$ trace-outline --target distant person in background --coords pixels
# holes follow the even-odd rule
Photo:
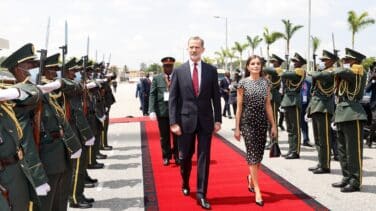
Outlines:
[[[227,118],[226,113],[227,112],[229,120],[230,119],[232,119],[230,107],[229,101],[230,89],[229,87],[231,82],[230,76],[230,72],[226,71],[224,75],[225,76],[220,82],[219,86],[221,95],[225,101],[223,111],[223,116]]]
[[[149,73],[147,73],[145,77],[141,81],[141,91],[142,105],[142,111],[144,116],[148,116],[149,115],[148,111],[149,105],[149,97],[150,93],[151,81],[149,78]]]
[[[301,91],[301,121],[301,131],[303,135],[303,146],[312,147],[313,147],[309,142],[309,136],[308,119],[305,118],[306,114],[306,110],[309,104],[311,96],[310,92],[311,88],[311,82],[308,81],[306,77],[303,81]]]
[[[371,96],[370,101],[369,103],[372,115],[371,129],[368,137],[367,138],[367,143],[366,143],[370,149],[372,147],[372,143],[375,139],[376,125],[376,63],[375,61],[371,67],[370,76],[370,77],[369,81],[366,87],[366,92],[371,92]]]
[[[177,137],[175,134],[171,134],[170,130],[169,119],[168,100],[169,102],[169,91],[171,80],[175,59],[172,57],[165,57],[161,59],[163,66],[163,73],[156,75],[153,79],[150,91],[149,106],[149,115],[152,120],[157,120],[159,129],[162,152],[163,165],[165,166],[169,165],[172,157],[173,156],[175,160],[175,164],[179,166],[180,162],[178,155]],[[172,135],[173,143],[171,148],[171,146],[171,137]]]
[[[229,98],[229,102],[228,100],[229,105],[232,105],[233,109],[234,116],[235,114],[236,116],[237,106],[237,92],[238,84],[241,78],[240,71],[236,71],[234,75],[234,80],[232,80],[230,85],[229,87],[230,91]]]
[[[140,108],[139,108],[142,112],[143,104],[143,103],[141,95],[141,80],[143,79],[140,79],[138,83],[137,81],[136,94],[136,96],[134,97],[139,98],[140,104]]]

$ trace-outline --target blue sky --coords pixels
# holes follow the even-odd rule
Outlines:
[[[253,36],[262,34],[264,27],[268,27],[271,31],[283,31],[283,25],[280,19],[290,19],[293,24],[298,24],[306,26],[295,34],[292,40],[291,47],[291,54],[296,51],[305,56],[307,51],[308,0],[237,0],[233,1],[217,0],[70,0],[64,1],[48,0],[1,0],[0,37],[10,40],[10,49],[0,51],[0,56],[5,56],[28,42],[34,42],[36,49],[44,47],[47,21],[50,15],[51,22],[48,52],[52,54],[59,51],[58,47],[64,43],[64,21],[68,20],[69,30],[69,47],[68,56],[83,56],[86,51],[86,38],[90,36],[90,58],[95,60],[95,52],[98,51],[98,60],[102,60],[104,54],[106,62],[111,52],[111,63],[120,66],[126,65],[132,69],[139,69],[141,61],[149,64],[160,61],[163,56],[173,56],[180,61],[187,59],[186,47],[188,38],[193,35],[198,35],[204,38],[206,50],[204,56],[214,57],[214,52],[225,46],[225,19],[215,19],[213,16],[228,17],[228,44],[230,48],[236,40],[245,44],[247,35]],[[312,0],[312,11],[311,34],[318,37],[321,41],[319,52],[324,48],[332,50],[331,33],[335,33],[336,48],[341,50],[339,54],[343,55],[345,47],[351,47],[351,34],[346,23],[348,10],[354,10],[359,14],[366,10],[372,18],[376,19],[376,0]],[[356,36],[355,49],[369,56],[376,56],[376,24],[359,32]],[[281,55],[285,53],[285,42],[281,40],[271,46],[271,52]],[[266,47],[264,43],[255,51],[258,55],[261,51],[266,57]]]

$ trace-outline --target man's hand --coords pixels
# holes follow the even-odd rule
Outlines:
[[[95,141],[95,137],[93,137],[91,138],[85,142],[85,146],[93,146]]]
[[[218,132],[221,128],[221,123],[219,122],[215,122],[214,127],[214,132]]]
[[[70,158],[72,159],[76,159],[80,157],[82,152],[82,149],[80,149],[78,150],[72,154],[71,154]]]
[[[180,126],[178,124],[174,124],[170,126],[170,128],[171,132],[177,135],[178,136],[180,136],[182,134]]]
[[[149,115],[150,119],[154,121],[157,120],[157,117],[155,112],[151,112]]]

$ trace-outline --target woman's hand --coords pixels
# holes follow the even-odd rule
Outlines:
[[[241,137],[240,131],[237,127],[234,132],[234,136],[237,141],[240,141],[240,135]]]
[[[272,126],[271,131],[271,138],[277,138],[277,128],[274,124],[274,126]]]

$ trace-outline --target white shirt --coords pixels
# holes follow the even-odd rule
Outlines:
[[[200,91],[201,83],[201,79],[202,65],[201,61],[198,61],[197,64],[196,69],[197,67],[198,75],[199,89]],[[194,63],[196,62],[194,62],[190,60],[189,59],[190,71],[191,75],[191,79],[193,79],[193,75]]]

